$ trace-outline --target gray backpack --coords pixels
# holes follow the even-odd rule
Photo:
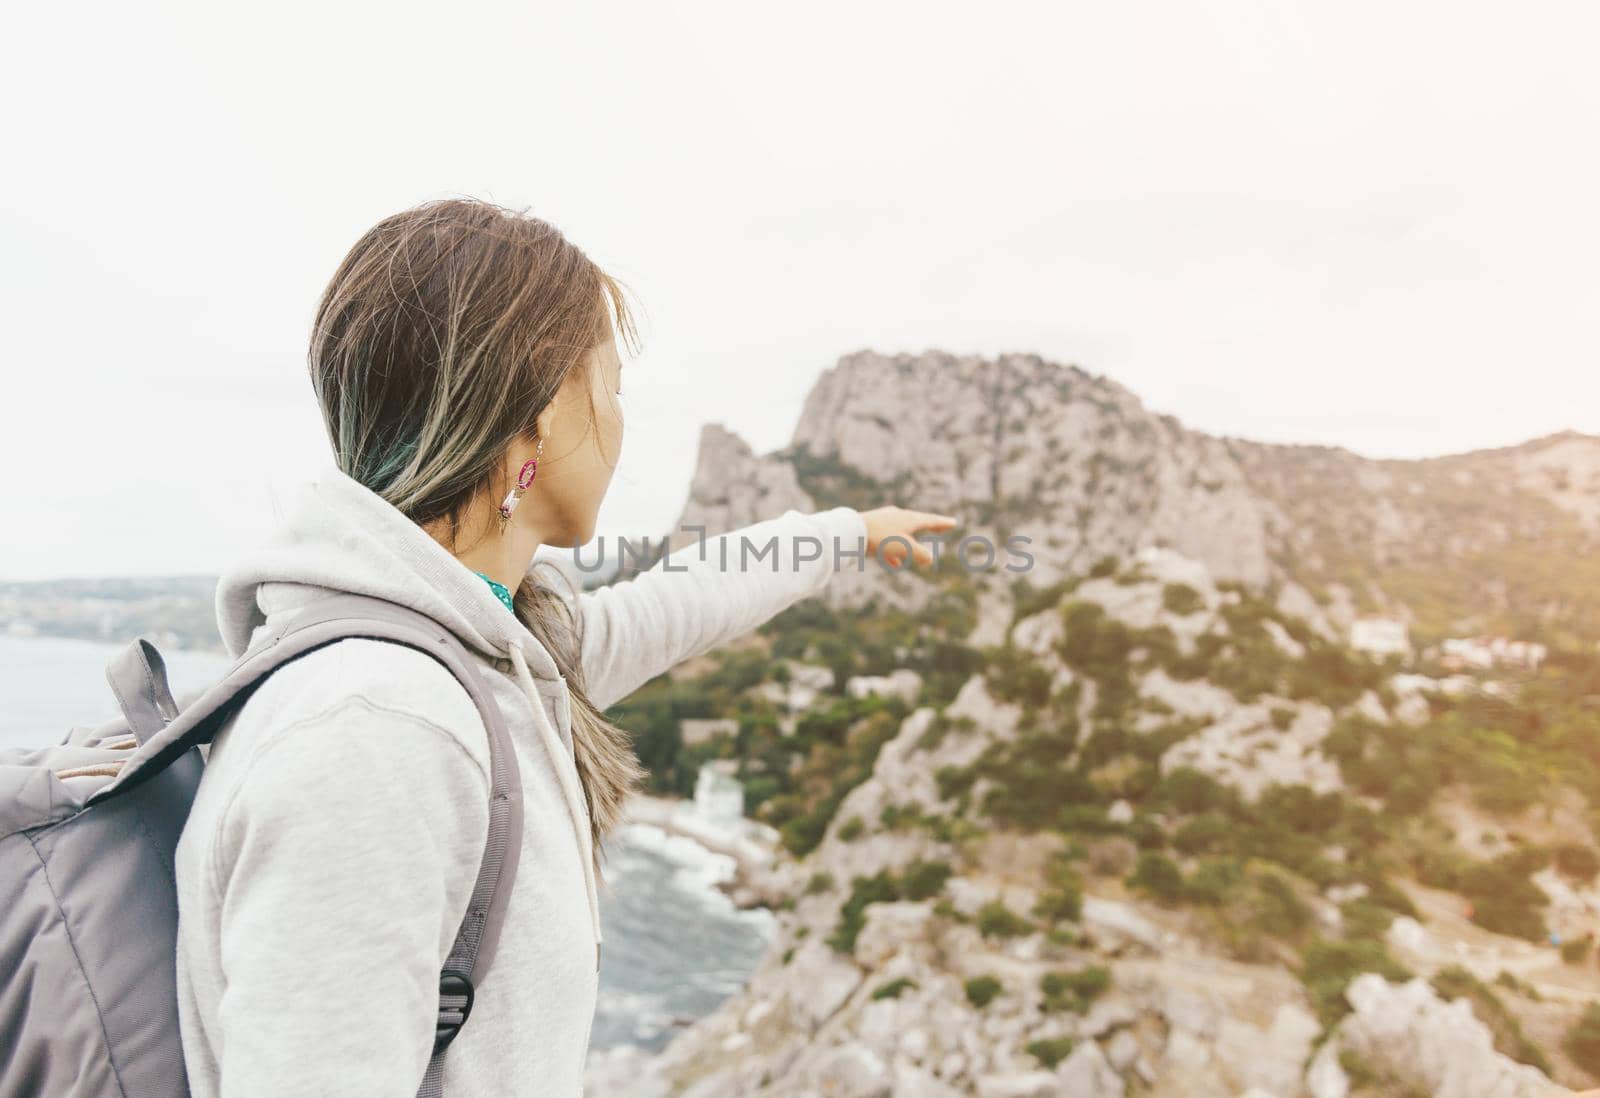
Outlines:
[[[75,727],[57,747],[0,751],[0,1013],[0,1096],[163,1098],[189,1093],[178,1024],[175,973],[177,906],[173,856],[205,764],[201,749],[268,675],[293,659],[343,638],[364,637],[403,644],[429,654],[454,673],[477,705],[487,730],[491,767],[490,825],[485,850],[464,920],[441,973],[439,1014],[432,1053],[419,1095],[440,1095],[444,1051],[471,1012],[474,989],[492,961],[516,869],[522,831],[522,791],[516,758],[499,708],[458,639],[426,615],[386,600],[344,593],[313,603],[253,643],[216,683],[179,708],[171,695],[161,654],[140,637],[106,668],[123,715],[97,728]]]

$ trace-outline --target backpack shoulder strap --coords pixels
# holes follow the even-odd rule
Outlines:
[[[434,1047],[420,1093],[423,1098],[440,1098],[443,1053],[470,1014],[475,990],[493,961],[518,865],[522,835],[523,793],[517,759],[501,711],[462,643],[446,628],[413,608],[371,596],[343,592],[308,605],[261,639],[235,661],[221,679],[175,715],[159,654],[142,642],[112,664],[107,674],[140,743],[114,780],[89,799],[86,806],[114,797],[149,780],[194,746],[210,742],[227,719],[273,671],[299,657],[339,640],[360,637],[400,643],[428,654],[450,670],[475,702],[487,731],[490,762],[489,830],[483,856],[466,912],[440,975],[440,1004]]]

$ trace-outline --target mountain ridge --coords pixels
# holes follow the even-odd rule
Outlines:
[[[1169,548],[1202,561],[1218,577],[1284,592],[1294,606],[1313,600],[1343,629],[1360,614],[1395,614],[1429,634],[1497,630],[1563,638],[1600,632],[1600,604],[1572,591],[1600,589],[1600,567],[1585,563],[1600,546],[1600,438],[1568,429],[1516,444],[1424,458],[1368,458],[1339,446],[1269,442],[1198,432],[1171,414],[1149,411],[1136,395],[1109,377],[1021,352],[989,358],[940,352],[887,355],[864,349],[843,356],[813,385],[788,446],[759,455],[721,425],[708,424],[674,545],[691,540],[680,527],[700,525],[713,534],[753,522],[777,509],[888,502],[959,514],[965,532],[995,537],[1025,529],[1037,546],[1036,585],[1053,583],[1107,555],[1125,555],[1146,547]],[[1512,591],[1484,581],[1494,571],[1520,577]],[[861,583],[845,583],[835,599],[866,598]],[[1565,565],[1573,560],[1593,584],[1574,585]],[[915,598],[914,590],[895,585],[898,599]]]

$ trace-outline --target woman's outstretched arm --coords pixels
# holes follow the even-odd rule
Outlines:
[[[941,532],[955,525],[952,517],[887,506],[863,513],[847,506],[806,514],[796,510],[678,550],[635,578],[580,595],[583,664],[589,698],[602,710],[676,664],[749,632],[800,599],[821,592],[837,569],[870,570],[878,567],[874,557],[880,551],[887,564],[903,563],[907,547],[891,538],[904,538],[918,564],[930,563],[931,552],[913,538],[920,531]]]

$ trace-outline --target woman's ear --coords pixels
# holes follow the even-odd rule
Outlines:
[[[536,438],[548,440],[551,436],[558,414],[558,405],[561,401],[562,395],[559,389],[537,416],[535,424]]]

